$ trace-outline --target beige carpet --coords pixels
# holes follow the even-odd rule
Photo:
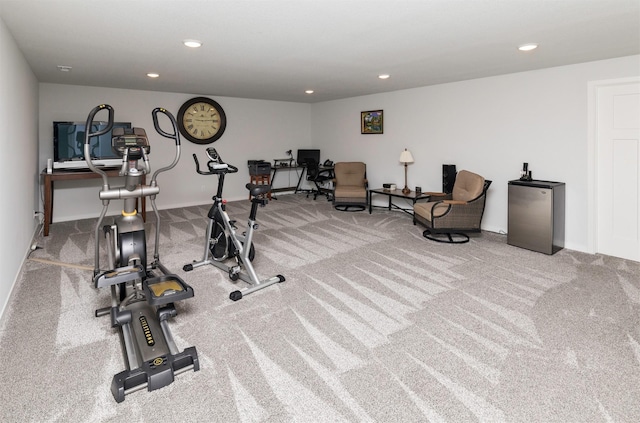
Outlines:
[[[125,369],[117,332],[109,327],[109,318],[93,318],[94,309],[109,305],[109,290],[96,290],[90,283],[93,260],[93,220],[53,224],[49,238],[41,238],[31,258],[71,264],[66,266],[28,259],[0,327],[0,422],[121,422],[125,421],[224,422],[640,422],[640,263],[564,250],[551,257],[510,246],[503,235],[483,232],[464,245],[442,245],[425,240],[407,215],[398,212],[348,213],[334,211],[328,202],[288,194],[259,210],[255,268],[261,277],[283,274],[287,280],[232,303],[227,294],[247,284],[230,282],[226,274],[210,266],[184,273],[181,266],[202,256],[206,206],[162,211],[161,261],[193,286],[196,297],[177,304],[178,316],[170,322],[178,347],[196,346],[202,370],[179,375],[172,385],[153,392],[139,391],[117,405],[109,392],[112,375]],[[231,202],[227,209],[240,226],[245,226],[249,202]]]

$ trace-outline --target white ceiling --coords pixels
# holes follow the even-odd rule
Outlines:
[[[0,0],[0,15],[40,82],[96,86],[300,102],[317,102],[596,60],[640,54],[640,0],[262,0],[97,0]],[[200,49],[188,49],[181,44],[183,39],[198,39],[204,43]],[[528,53],[517,51],[518,45],[536,42],[541,47]],[[60,72],[57,65],[72,66],[71,72]],[[389,80],[378,80],[379,73],[392,74]],[[146,72],[160,73],[157,79],[147,78]],[[316,90],[312,95],[304,94],[305,89]]]

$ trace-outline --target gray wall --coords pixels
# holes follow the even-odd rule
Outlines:
[[[2,247],[0,251],[0,268],[4,274],[0,281],[0,317],[3,312],[29,248],[37,222],[32,214],[37,208],[37,188],[38,178],[36,168],[38,149],[37,124],[38,116],[38,82],[1,18],[0,20],[0,118],[0,149],[2,153],[2,166],[0,166],[0,191],[2,198],[2,205],[0,209],[0,238]]]
[[[340,160],[360,160],[367,163],[370,185],[377,188],[387,181],[404,187],[404,168],[398,161],[401,151],[407,147],[412,153],[416,162],[408,168],[408,183],[410,187],[420,186],[426,191],[441,190],[443,163],[457,164],[457,168],[476,172],[493,181],[488,197],[482,228],[497,232],[507,232],[507,181],[518,178],[523,161],[528,163],[535,179],[566,182],[566,248],[588,252],[588,207],[589,188],[588,133],[588,83],[591,81],[640,76],[640,55],[614,59],[546,69],[327,102],[314,105],[312,109],[312,144],[322,144],[327,156]],[[384,135],[360,135],[359,111],[384,109]]]
[[[247,198],[248,194],[244,186],[249,180],[247,159],[263,159],[268,160],[285,157],[286,150],[309,147],[310,141],[310,104],[305,104],[208,96],[214,98],[224,108],[227,118],[227,127],[223,136],[212,145],[226,162],[233,164],[240,168],[240,172],[225,178],[225,197],[230,200]],[[108,103],[115,109],[115,121],[127,121],[146,130],[151,146],[150,160],[153,170],[170,163],[174,156],[174,143],[156,133],[153,125],[151,112],[156,107],[164,107],[175,116],[183,103],[196,95],[52,84],[42,83],[40,87],[40,107],[39,122],[40,144],[40,169],[45,168],[47,159],[53,157],[53,131],[52,122],[58,120],[85,121],[90,110],[101,103]],[[161,190],[156,202],[160,209],[208,203],[217,185],[217,178],[212,176],[207,177],[196,174],[192,154],[197,153],[203,158],[206,146],[196,145],[183,138],[181,159],[176,167],[169,172],[160,175],[158,180]],[[55,222],[98,216],[102,206],[98,198],[100,180],[85,181],[68,181],[56,182],[53,218]],[[276,177],[276,185],[289,183],[288,174]],[[117,202],[112,202],[108,214],[116,214],[120,211]],[[108,118],[106,113],[95,116],[99,120]]]
[[[478,173],[493,181],[483,224],[484,229],[499,232],[507,232],[507,182],[518,177],[523,162],[528,162],[534,178],[566,182],[567,186],[566,247],[580,251],[588,251],[588,91],[589,81],[627,77],[640,75],[640,56],[627,57],[346,99],[309,105],[305,104],[215,97],[226,110],[229,121],[227,132],[215,145],[226,160],[241,167],[241,173],[227,179],[226,196],[230,199],[245,198],[244,185],[248,179],[246,159],[270,159],[283,157],[285,150],[312,147],[322,149],[322,159],[366,161],[371,186],[376,187],[387,181],[404,186],[404,171],[397,159],[404,148],[410,149],[417,162],[409,166],[409,186],[422,186],[423,190],[439,190],[441,186],[441,165],[447,162]],[[174,112],[192,95],[48,84],[40,84],[40,164],[42,168],[52,154],[51,125],[52,120],[85,120],[88,110],[103,101],[115,106],[117,120],[128,120],[153,132],[150,112],[153,107],[162,106]],[[185,141],[184,155],[178,167],[160,181],[163,190],[157,201],[160,208],[208,203],[211,193],[211,182],[193,172],[191,153],[204,149]],[[100,210],[95,181],[91,183],[76,182],[60,183],[56,193],[54,222],[96,216]],[[360,135],[360,111],[384,109],[384,135]],[[171,146],[156,136],[153,142],[152,163],[171,155]],[[279,179],[275,185],[289,185],[289,180]]]

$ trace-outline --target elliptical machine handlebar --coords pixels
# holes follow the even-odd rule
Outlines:
[[[100,104],[91,110],[87,118],[84,145],[84,154],[85,160],[90,170],[102,176],[104,188],[108,189],[108,178],[107,174],[92,163],[90,152],[90,138],[100,136],[110,132],[112,130],[114,121],[114,111],[113,107],[107,104]],[[152,115],[154,126],[157,132],[164,137],[175,140],[176,152],[173,162],[169,165],[155,171],[151,179],[151,186],[157,186],[156,180],[159,173],[170,170],[176,165],[179,160],[181,151],[180,146],[180,137],[176,121],[172,114],[167,110],[158,106],[152,111]],[[108,122],[105,128],[96,132],[91,132],[91,128],[96,115],[105,108],[108,112]],[[168,133],[161,128],[158,119],[158,112],[166,115],[170,122],[172,127],[172,133]]]
[[[229,173],[234,173],[238,172],[238,168],[232,165],[225,163],[220,157],[214,147],[210,147],[206,149],[206,153],[210,160],[208,161],[207,166],[210,171],[202,171],[196,154],[194,152],[193,156],[196,166],[196,173],[203,175],[214,175],[212,174],[223,175]]]
[[[156,186],[156,179],[159,173],[172,169],[178,162],[181,154],[180,137],[176,121],[173,115],[167,110],[165,108],[157,107],[152,112],[154,127],[159,134],[167,138],[175,140],[176,150],[176,154],[173,162],[169,165],[163,168],[156,170],[153,175],[151,181],[152,186]],[[173,133],[168,133],[161,128],[158,121],[158,113],[164,114],[169,120],[171,124]]]
[[[154,126],[157,132],[161,135],[167,138],[174,139],[176,144],[176,145],[180,145],[180,140],[179,133],[177,129],[177,125],[175,119],[172,114],[163,108],[157,107],[152,112]],[[173,130],[173,135],[166,132],[161,128],[158,121],[158,113],[163,113],[168,117],[172,124]]]
[[[105,104],[101,104],[92,109],[88,116],[86,123],[85,141],[84,144],[89,144],[91,137],[95,136],[99,136],[108,133],[112,129],[114,120],[114,109],[109,105]],[[104,109],[108,109],[108,122],[107,127],[94,133],[90,132],[92,124],[96,114]]]
[[[97,137],[105,134],[112,130],[114,119],[114,110],[109,104],[100,104],[91,110],[87,118],[86,125],[83,154],[88,167],[92,171],[102,176],[104,186],[108,186],[108,179],[106,173],[94,165],[91,159],[90,142],[91,137]],[[105,128],[96,132],[90,132],[96,115],[105,108],[108,112],[108,122]]]

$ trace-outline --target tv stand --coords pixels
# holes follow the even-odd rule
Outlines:
[[[77,168],[72,170],[67,170],[55,169],[49,174],[45,168],[42,172],[44,188],[44,214],[43,235],[48,237],[50,226],[52,223],[54,188],[54,181],[65,180],[76,180],[97,179],[102,177],[100,175],[88,169],[83,169]],[[108,176],[113,177],[119,176],[119,168],[113,168],[109,169],[102,169]],[[143,220],[146,220],[146,202],[145,197],[141,197],[141,213]]]

